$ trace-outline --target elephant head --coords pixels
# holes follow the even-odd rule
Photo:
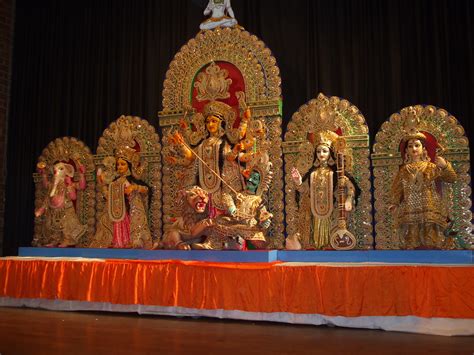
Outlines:
[[[55,164],[53,168],[53,188],[51,189],[50,196],[51,197],[55,196],[57,188],[57,187],[61,182],[65,182],[65,180],[69,180],[73,177],[74,173],[74,167],[70,164],[60,162],[60,163]]]

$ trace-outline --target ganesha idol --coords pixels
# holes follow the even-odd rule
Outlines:
[[[79,175],[79,182],[73,181],[74,171],[74,167],[70,164],[62,162],[56,163],[53,167],[53,181],[48,180],[48,176],[46,163],[40,162],[37,167],[42,177],[42,185],[47,191],[43,202],[40,207],[35,210],[35,215],[38,219],[44,216],[45,220],[42,232],[43,240],[46,241],[45,246],[52,247],[68,247],[75,246],[79,240],[87,231],[87,226],[80,223],[78,216],[75,209],[74,203],[77,198],[77,192],[85,189],[86,185],[84,166],[78,165]]]

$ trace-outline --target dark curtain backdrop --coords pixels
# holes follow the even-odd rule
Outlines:
[[[108,0],[87,1],[17,0],[8,150],[5,255],[15,255],[19,246],[28,246],[32,240],[33,228],[34,188],[32,178],[37,158],[48,143],[57,137],[73,136],[83,140],[94,152],[99,137],[108,125],[122,114],[136,115],[148,120],[158,128],[157,113],[161,108],[162,85],[168,65],[180,47],[197,34],[206,1]],[[469,0],[422,0],[400,1],[368,0],[294,1],[272,0],[234,0],[232,4],[239,23],[266,43],[276,58],[281,71],[283,91],[284,127],[298,107],[321,92],[346,98],[360,109],[368,121],[372,139],[384,120],[403,107],[414,104],[432,104],[446,109],[461,121],[470,137],[472,132],[474,71],[474,4]]]

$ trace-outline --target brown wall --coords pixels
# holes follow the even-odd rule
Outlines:
[[[0,0],[0,255],[2,255],[3,246],[4,226],[5,192],[6,160],[6,152],[8,112],[10,93],[11,65],[12,57],[14,6],[14,0]]]

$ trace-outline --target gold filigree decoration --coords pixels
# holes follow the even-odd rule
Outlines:
[[[357,249],[373,249],[371,193],[368,128],[364,117],[355,106],[348,101],[337,97],[328,97],[320,93],[316,98],[301,106],[298,111],[294,113],[287,127],[283,144],[283,150],[285,161],[285,204],[287,235],[293,235],[299,232],[299,224],[301,217],[298,213],[298,208],[294,183],[291,176],[291,170],[294,166],[300,171],[301,175],[305,175],[313,165],[313,157],[317,142],[317,133],[324,130],[335,131],[340,130],[345,139],[347,146],[347,154],[351,159],[346,160],[347,167],[353,176],[361,191],[356,208],[349,218],[348,227],[357,238]]]
[[[175,56],[168,69],[164,83],[163,96],[163,111],[158,114],[163,134],[163,156],[167,155],[166,151],[172,149],[167,141],[167,136],[174,131],[187,110],[191,105],[191,94],[195,76],[201,69],[210,63],[223,61],[231,63],[241,72],[245,85],[245,100],[252,113],[252,117],[262,120],[266,135],[265,140],[272,143],[268,152],[273,168],[273,180],[269,190],[263,196],[265,205],[273,215],[272,223],[268,231],[269,248],[282,248],[284,243],[282,162],[281,153],[281,112],[279,108],[281,97],[281,81],[279,69],[271,52],[262,41],[255,36],[240,28],[217,28],[213,30],[201,32],[194,38],[188,41]],[[164,216],[170,216],[175,198],[175,192],[192,184],[196,172],[194,165],[184,170],[181,166],[163,161],[163,186],[166,187],[163,192],[163,212]],[[230,120],[225,123],[229,123],[226,128],[230,131]]]
[[[211,100],[212,101],[219,99],[226,99],[230,97],[229,88],[232,82],[231,78],[227,78],[228,74],[227,70],[221,68],[212,61],[211,64],[207,67],[205,71],[198,74],[194,87],[196,87],[198,91],[196,98],[199,101]]]
[[[399,113],[392,114],[388,120],[384,122],[376,135],[373,147],[372,159],[374,178],[376,249],[400,249],[400,242],[394,219],[388,208],[390,204],[389,192],[393,181],[402,163],[402,158],[399,149],[401,141],[407,138],[407,133],[416,134],[422,132],[428,132],[436,138],[438,145],[442,147],[442,154],[453,166],[458,176],[456,182],[452,184],[446,184],[446,194],[442,197],[451,212],[449,216],[453,223],[452,230],[457,232],[466,248],[474,248],[474,237],[472,233],[472,214],[470,210],[471,203],[469,142],[464,130],[455,117],[449,114],[446,110],[429,105],[416,105],[402,109]]]
[[[329,99],[321,97],[321,100],[317,100],[315,106],[309,105],[308,108],[308,115],[313,129],[317,129],[318,132],[325,131],[335,131],[338,127],[337,123],[339,116],[338,118],[339,111],[333,110],[329,103]],[[312,132],[311,130],[308,132]]]
[[[117,129],[113,131],[112,135],[115,142],[121,142],[122,146],[134,146],[135,142],[133,136],[134,124],[132,120],[123,120],[122,119],[121,124],[117,125]]]
[[[115,121],[110,124],[108,128],[104,130],[97,149],[97,154],[94,158],[96,167],[107,171],[107,167],[103,165],[108,161],[105,158],[114,156],[117,151],[125,146],[133,149],[137,144],[140,148],[140,155],[141,162],[136,164],[142,169],[140,178],[148,184],[151,190],[151,201],[148,219],[153,240],[159,240],[161,235],[162,219],[162,212],[161,193],[162,189],[161,178],[161,146],[159,137],[154,128],[149,122],[138,117],[122,115]],[[100,216],[103,212],[105,207],[103,192],[98,186],[96,191],[97,205],[96,216]]]
[[[245,83],[247,100],[250,102],[279,99],[281,95],[281,83],[280,72],[275,60],[270,51],[261,40],[248,32],[238,28],[216,28],[216,29],[199,33],[196,37],[187,42],[175,56],[168,69],[164,83],[163,96],[163,111],[181,110],[186,106],[190,106],[190,89],[195,76],[201,68],[212,62],[225,61],[233,64],[241,71]]]
[[[87,246],[95,231],[95,184],[94,173],[95,169],[92,155],[90,149],[81,141],[72,137],[63,137],[56,139],[48,144],[38,159],[38,163],[51,168],[56,162],[74,162],[75,168],[75,175],[74,180],[78,179],[77,167],[82,164],[85,168],[86,188],[82,191],[78,191],[75,209],[81,223],[87,225],[87,232],[79,241],[77,246],[82,247]],[[38,208],[43,202],[47,192],[42,185],[42,178],[40,174],[34,172],[33,176],[35,184],[35,208]],[[42,217],[35,219],[33,246],[42,246],[47,244],[41,232],[44,221]]]
[[[403,141],[407,141],[411,139],[426,139],[426,136],[418,130],[420,124],[420,120],[416,111],[414,107],[410,106],[410,107],[403,109],[403,113],[404,119],[403,129],[406,135],[403,137]]]

